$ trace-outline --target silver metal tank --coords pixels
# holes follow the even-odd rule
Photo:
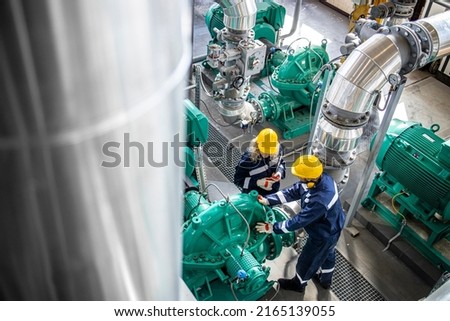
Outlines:
[[[0,160],[2,171],[0,187],[1,210],[0,221],[0,298],[4,300],[175,300],[179,297],[181,268],[181,241],[178,237],[182,220],[182,168],[177,144],[184,136],[183,90],[191,59],[191,28],[192,8],[189,1],[125,0],[104,1],[100,0],[40,0],[28,1],[6,0],[0,4],[1,29],[0,44],[1,107]]]

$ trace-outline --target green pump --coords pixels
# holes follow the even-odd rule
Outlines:
[[[206,301],[215,301],[256,300],[262,297],[272,288],[274,281],[267,281],[271,269],[262,265],[266,260],[272,260],[279,256],[283,247],[293,246],[295,239],[294,233],[280,234],[263,234],[256,232],[255,227],[257,222],[267,222],[271,223],[287,219],[287,215],[280,209],[272,209],[262,205],[257,201],[258,194],[255,190],[247,194],[238,194],[222,200],[211,203],[198,191],[188,191],[185,195],[185,209],[183,229],[183,279],[197,300]]]
[[[273,123],[283,131],[283,138],[290,139],[309,132],[311,124],[313,118],[320,93],[321,85],[323,79],[314,80],[314,76],[320,73],[322,67],[329,62],[329,57],[326,51],[327,40],[323,40],[320,46],[308,44],[310,45],[293,50],[288,50],[288,55],[282,64],[275,68],[269,79],[273,89],[279,92],[267,91],[260,94],[257,99],[255,98],[250,99],[250,103],[252,103],[262,116],[262,119]]]

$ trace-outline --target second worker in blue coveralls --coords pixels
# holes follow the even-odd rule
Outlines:
[[[260,203],[270,206],[297,200],[301,200],[301,211],[290,219],[273,224],[260,222],[256,226],[256,230],[261,233],[274,233],[278,234],[290,232],[303,228],[308,234],[308,238],[296,263],[296,275],[290,279],[279,279],[280,288],[300,292],[304,292],[307,282],[313,277],[317,279],[322,287],[328,289],[331,285],[333,272],[335,267],[335,248],[345,221],[345,214],[342,208],[336,183],[331,176],[323,172],[323,165],[315,155],[303,155],[296,160],[291,169],[292,174],[298,177],[300,181],[289,187],[264,197],[259,196]]]

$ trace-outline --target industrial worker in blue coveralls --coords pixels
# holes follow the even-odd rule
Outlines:
[[[317,157],[312,155],[303,155],[296,160],[291,169],[292,174],[298,177],[299,181],[293,185],[276,193],[257,197],[260,203],[270,206],[301,199],[301,211],[290,219],[273,224],[261,222],[257,223],[256,230],[261,233],[273,233],[277,234],[291,232],[303,228],[308,234],[308,238],[296,263],[296,275],[290,279],[278,279],[279,284],[282,289],[304,292],[308,282],[311,278],[315,278],[323,288],[328,289],[331,285],[333,272],[335,267],[335,248],[345,221],[345,215],[341,205],[337,186],[333,178],[323,171],[323,165]]]
[[[234,182],[237,186],[241,187],[243,193],[247,193],[255,189],[260,195],[266,195],[278,191],[280,187],[280,182],[285,176],[285,162],[282,156],[282,148],[278,140],[278,136],[276,132],[269,127],[260,131],[256,138],[251,141],[249,147],[243,154],[235,169]]]

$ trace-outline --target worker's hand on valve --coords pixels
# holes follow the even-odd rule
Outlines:
[[[262,222],[258,222],[255,227],[256,230],[260,233],[265,233],[269,234],[273,233],[273,224]]]
[[[272,180],[269,179],[271,178],[263,178],[258,180],[257,181],[257,186],[263,189],[268,191],[272,190],[272,184],[275,182]]]

